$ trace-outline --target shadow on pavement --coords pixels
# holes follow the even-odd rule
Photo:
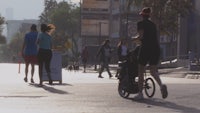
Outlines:
[[[52,87],[50,87],[46,85],[40,86],[37,84],[28,84],[30,85],[38,88],[42,88],[47,91],[52,93],[63,94],[70,94],[68,92],[61,90],[55,88],[51,86]],[[61,84],[64,85],[68,85],[72,86],[73,85],[67,84]]]
[[[70,94],[68,92],[54,88],[55,87],[51,87],[44,85],[42,88],[47,91],[52,93],[63,94]]]
[[[175,103],[167,101],[165,101],[162,99],[144,99],[139,101],[133,100],[133,101],[142,103],[147,104],[147,107],[152,108],[150,107],[156,106],[166,108],[177,110],[181,112],[182,113],[200,113],[200,110],[196,108],[189,107],[181,105],[179,105]]]
[[[57,85],[60,86],[74,86],[71,84],[65,83],[59,84],[61,83],[53,83],[53,86]]]
[[[12,96],[0,96],[1,99],[1,97],[4,98],[38,98],[47,97],[45,96],[23,96],[19,95],[16,95]]]

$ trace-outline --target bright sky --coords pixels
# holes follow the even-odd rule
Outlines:
[[[41,14],[44,9],[44,0],[0,0],[0,12],[1,16],[11,18],[16,20],[31,19],[38,19],[39,15]],[[70,1],[74,3],[77,3],[81,0],[64,0],[65,1]],[[7,16],[9,15],[5,13],[10,11],[13,12],[12,16]],[[62,0],[56,0],[57,2],[64,1]]]

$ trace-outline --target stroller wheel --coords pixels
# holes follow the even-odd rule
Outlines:
[[[128,97],[130,93],[126,91],[126,90],[123,86],[119,84],[118,87],[118,92],[120,96],[124,98],[128,98]]]
[[[147,96],[148,97],[150,98],[154,96],[156,88],[155,89],[155,84],[152,78],[147,78],[145,81],[144,89]]]

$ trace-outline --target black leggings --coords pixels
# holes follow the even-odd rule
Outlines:
[[[48,49],[42,49],[40,48],[38,53],[38,57],[39,71],[39,77],[41,82],[42,80],[43,66],[43,64],[45,64],[45,68],[47,73],[48,78],[51,79],[50,74],[51,70],[50,69],[50,64],[52,56],[52,51]]]

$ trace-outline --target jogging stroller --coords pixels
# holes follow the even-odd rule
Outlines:
[[[118,79],[119,79],[118,90],[119,95],[122,97],[126,98],[131,94],[135,94],[139,92],[138,84],[138,80],[136,79],[138,76],[138,61],[137,59],[140,48],[139,46],[133,50],[128,53],[127,58],[125,61],[122,61],[118,64],[120,68]],[[152,78],[148,77],[148,79],[145,75],[144,84],[144,88],[145,92],[148,97],[153,97],[153,96],[155,92],[155,84]]]

